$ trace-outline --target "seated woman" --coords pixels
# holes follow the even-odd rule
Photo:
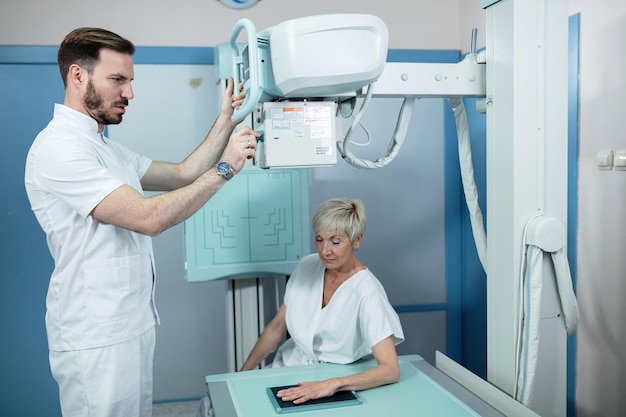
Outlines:
[[[302,259],[288,281],[283,303],[276,315],[264,330],[241,369],[242,371],[255,369],[276,347],[288,331],[290,338],[280,346],[271,365],[273,367],[301,365],[322,362],[345,364],[351,363],[372,353],[377,362],[377,366],[357,374],[320,381],[302,382],[296,387],[279,391],[278,396],[284,401],[292,401],[297,404],[313,399],[329,396],[340,390],[362,390],[396,382],[401,378],[395,346],[405,339],[398,316],[388,301],[384,288],[375,276],[356,257],[354,252],[361,245],[366,224],[365,210],[361,202],[347,199],[332,199],[323,203],[316,212],[312,220],[312,224],[317,252]]]

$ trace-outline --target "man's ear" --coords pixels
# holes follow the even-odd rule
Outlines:
[[[76,64],[72,64],[68,70],[67,79],[68,84],[72,84],[78,86],[80,86],[87,81],[87,72],[80,66]]]

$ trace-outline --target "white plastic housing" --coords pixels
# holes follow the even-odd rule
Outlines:
[[[284,97],[317,97],[342,94],[356,91],[377,79],[383,71],[386,61],[388,45],[388,31],[384,22],[378,16],[363,14],[335,14],[305,17],[286,21],[259,33],[259,37],[269,37],[271,64],[276,87]]]

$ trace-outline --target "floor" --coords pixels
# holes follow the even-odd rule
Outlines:
[[[196,414],[199,408],[200,401],[199,400],[195,401],[165,403],[153,404],[153,417],[196,417]]]

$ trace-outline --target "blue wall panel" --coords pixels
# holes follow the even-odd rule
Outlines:
[[[580,66],[580,14],[576,14],[569,17],[568,66],[568,214],[568,238],[567,242],[568,252],[567,256],[570,262],[570,270],[574,289],[576,289],[577,275],[577,248],[578,216],[578,170],[579,128],[579,88]],[[567,387],[567,416],[571,417],[576,415],[576,370],[575,366],[577,349],[576,336],[568,338],[567,367],[568,378]]]
[[[2,334],[0,342],[1,369],[0,390],[2,397],[0,404],[0,416],[27,417],[36,415],[53,417],[61,416],[56,385],[49,371],[47,342],[44,324],[45,300],[49,277],[53,267],[52,259],[48,251],[43,233],[30,209],[24,187],[23,177],[26,154],[37,133],[48,123],[53,111],[52,103],[63,101],[63,88],[56,65],[0,65],[0,175],[1,180],[0,221],[0,235],[3,241],[1,254],[0,327]]]
[[[457,343],[448,343],[449,350],[448,356],[478,375],[486,379],[487,340],[486,325],[486,274],[479,260],[476,249],[469,216],[461,182],[458,152],[458,139],[453,112],[446,102],[445,140],[446,233],[446,278],[448,282],[448,338],[455,338]],[[470,132],[470,137],[474,175],[479,197],[479,203],[486,225],[486,116],[475,111],[477,99],[464,99]]]

